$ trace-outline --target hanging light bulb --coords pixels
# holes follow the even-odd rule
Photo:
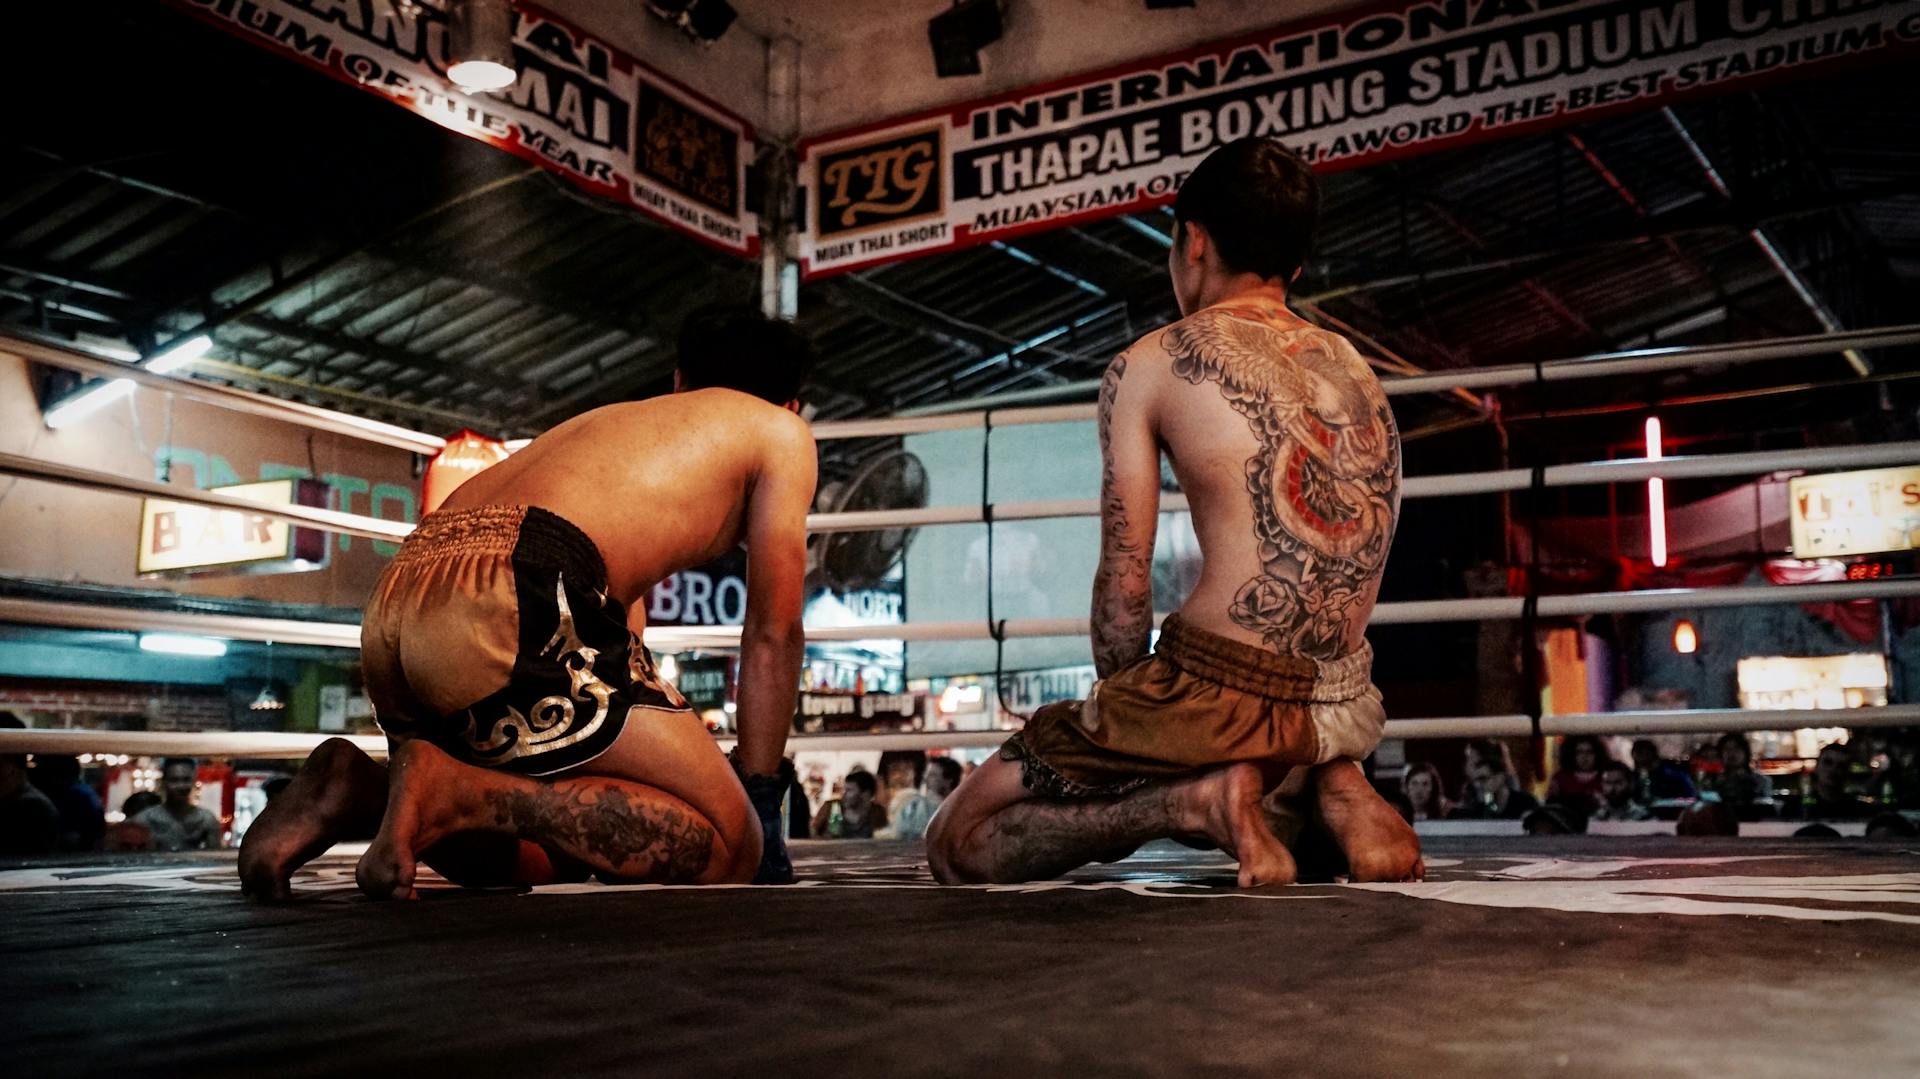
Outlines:
[[[1698,639],[1695,627],[1690,620],[1682,619],[1675,624],[1673,635],[1673,647],[1678,654],[1687,655],[1696,653],[1698,648]]]
[[[447,70],[448,77],[464,91],[500,91],[513,84],[517,76],[512,51],[512,12],[510,0],[465,0],[449,8],[449,56],[452,61]]]

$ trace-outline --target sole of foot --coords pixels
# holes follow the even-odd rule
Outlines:
[[[1298,873],[1292,856],[1269,830],[1260,805],[1265,791],[1260,772],[1250,765],[1238,764],[1212,770],[1180,784],[1174,792],[1182,807],[1183,831],[1203,833],[1223,850],[1239,860],[1238,885],[1244,888],[1295,883]]]
[[[291,900],[290,878],[293,872],[343,839],[364,837],[385,801],[385,770],[358,748],[341,739],[330,739],[317,748],[296,776],[248,828],[240,850],[238,867],[243,894],[263,902]]]
[[[373,899],[418,899],[414,886],[418,854],[443,836],[428,833],[427,824],[431,817],[435,797],[444,792],[448,772],[455,764],[442,750],[422,741],[410,741],[397,748],[389,759],[388,801],[379,831],[356,867],[356,884],[364,894]]]
[[[1347,861],[1349,879],[1354,882],[1410,882],[1425,878],[1418,837],[1411,826],[1372,788],[1356,764],[1350,761],[1336,761],[1315,768],[1311,780],[1315,809],[1320,823],[1332,837]]]

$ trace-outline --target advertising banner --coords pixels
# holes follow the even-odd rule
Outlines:
[[[221,572],[275,573],[325,568],[329,536],[318,530],[294,527],[286,521],[259,514],[149,498],[142,500],[140,542],[135,567],[140,575],[182,575]],[[325,506],[330,492],[315,480],[285,479],[210,488],[211,492],[279,505]]]
[[[630,57],[533,5],[514,0],[513,50],[518,77],[512,86],[496,93],[464,92],[450,82],[445,0],[166,0],[171,4],[242,38],[389,99],[452,130],[542,166],[592,194],[642,211],[731,254],[756,256],[759,245],[757,217],[745,208],[746,169],[753,158],[753,134],[746,122]]]
[[[1816,3],[1787,0],[1427,0],[1350,12],[1318,24],[1297,25],[966,105],[807,141],[799,166],[807,221],[800,245],[804,272],[811,277],[1153,207],[1170,201],[1185,175],[1216,146],[1250,135],[1279,138],[1325,172],[1670,102],[1681,96],[1743,88],[1849,60],[1884,58],[1920,43],[1920,5],[1904,0]]]
[[[1792,553],[1801,560],[1914,550],[1920,547],[1920,467],[1904,467],[1796,477],[1788,483]]]

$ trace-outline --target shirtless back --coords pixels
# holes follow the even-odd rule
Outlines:
[[[1344,338],[1304,323],[1276,302],[1254,297],[1204,309],[1129,348],[1110,368],[1102,398],[1112,457],[1125,450],[1163,447],[1190,505],[1204,560],[1201,578],[1179,612],[1188,624],[1282,654],[1332,661],[1359,648],[1374,604],[1397,516],[1400,472],[1397,431],[1385,395],[1371,369]]]
[[[639,630],[645,591],[672,573],[711,560],[747,540],[750,520],[798,528],[801,544],[814,481],[815,448],[806,423],[786,409],[736,390],[711,388],[594,409],[553,428],[512,457],[465,482],[441,507],[448,512],[491,505],[527,505],[546,509],[573,523],[594,540],[606,560],[610,592],[632,612],[630,622]]]

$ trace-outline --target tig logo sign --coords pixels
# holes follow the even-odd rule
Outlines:
[[[815,203],[816,234],[826,238],[941,216],[947,208],[942,173],[943,157],[942,130],[935,127],[890,135],[883,140],[826,151],[818,157]],[[912,242],[913,237],[904,237],[899,242]]]

